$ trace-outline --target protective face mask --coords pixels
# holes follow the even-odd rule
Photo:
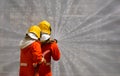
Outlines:
[[[28,33],[28,37],[29,36],[33,39],[38,40],[37,36],[36,35],[32,33]]]
[[[43,42],[49,39],[50,37],[50,35],[46,34],[42,34],[40,40],[42,42]]]

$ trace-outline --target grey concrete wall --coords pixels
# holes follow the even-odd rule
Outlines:
[[[38,22],[44,19],[49,20],[52,26],[52,37],[58,39],[58,44],[62,54],[61,58],[59,62],[56,62],[52,61],[52,66],[53,76],[120,76],[120,0],[0,0],[0,76],[18,76],[19,70],[19,58],[20,54],[19,45],[19,41],[23,38],[28,27],[34,24],[38,24]]]

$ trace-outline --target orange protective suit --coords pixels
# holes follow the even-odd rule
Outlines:
[[[48,43],[42,44],[41,48],[42,48],[43,57],[46,59],[46,63],[41,63],[43,64],[39,65],[39,76],[52,76],[51,65],[51,57],[54,58],[52,59],[56,61],[60,59],[60,51],[59,50],[56,42],[51,42],[53,43]]]
[[[42,58],[44,58],[42,56],[41,45],[39,41],[31,40],[23,40],[20,44],[21,48],[20,61],[20,67],[19,76],[34,76],[35,70],[34,66],[33,68],[33,63],[37,63],[42,62]]]

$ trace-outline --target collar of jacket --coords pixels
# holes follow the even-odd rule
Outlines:
[[[28,46],[34,42],[35,42],[35,40],[27,39],[23,39],[25,40],[21,40],[19,45],[20,45],[21,50],[22,49]]]

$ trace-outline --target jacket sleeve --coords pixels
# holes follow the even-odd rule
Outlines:
[[[52,55],[53,59],[57,61],[58,60],[60,59],[60,51],[56,42],[53,42],[51,45]]]
[[[41,63],[43,60],[41,48],[41,44],[38,42],[34,42],[33,45],[32,56],[34,63]]]

